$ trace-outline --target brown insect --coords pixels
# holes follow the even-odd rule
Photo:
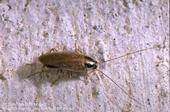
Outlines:
[[[104,73],[98,69],[97,68],[99,64],[103,63],[117,59],[130,55],[143,51],[150,49],[152,49],[159,46],[154,46],[154,47],[138,50],[115,58],[103,61],[104,62],[99,62],[94,59],[91,58],[91,57],[84,55],[81,53],[76,51],[72,52],[58,52],[54,49],[53,48],[50,52],[46,52],[48,53],[42,55],[37,59],[44,65],[42,66],[51,69],[58,69],[60,70],[73,72],[78,73],[84,73],[84,76],[88,76],[88,75],[96,70],[103,74],[105,76],[109,79],[117,86],[126,94],[132,99],[136,102],[141,105],[141,103],[134,98],[128,95],[128,93],[121,87],[112,79]],[[38,73],[45,72],[49,71],[47,70],[48,71],[43,71],[35,73],[29,76],[29,77]],[[87,72],[91,70],[91,72]]]

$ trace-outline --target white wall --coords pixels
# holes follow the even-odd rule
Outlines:
[[[0,0],[0,72],[7,80],[0,80],[0,111],[19,112],[38,112],[50,112],[54,111],[67,112],[116,112],[120,111],[137,112],[166,112],[170,109],[169,98],[170,93],[169,86],[169,76],[168,72],[169,68],[169,15],[168,0],[113,0],[66,0],[22,0],[18,1],[12,0]],[[29,67],[24,64],[29,63],[33,63],[36,58],[50,49],[55,48],[61,52],[63,48],[74,51],[75,47],[75,42],[83,52],[99,61],[108,59],[141,49],[159,45],[162,47],[152,49],[102,64],[99,68],[111,78],[129,94],[126,94],[112,82],[97,71],[89,77],[89,82],[86,86],[82,80],[64,80],[51,87],[48,80],[39,81],[40,76],[29,78],[23,78],[24,74],[29,74],[34,68],[33,64]],[[128,96],[129,95],[138,100],[139,104]]]

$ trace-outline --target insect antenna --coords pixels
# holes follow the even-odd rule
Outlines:
[[[125,54],[111,59],[105,60],[97,63],[99,64],[111,61],[124,57],[130,55],[138,53],[144,51],[151,49],[157,48],[158,47],[162,47],[159,45],[155,45],[149,48],[142,49],[128,53]]]
[[[125,93],[128,97],[136,102],[141,105],[144,106],[143,104],[142,104],[136,99],[131,96],[120,86],[111,78],[103,72],[101,70],[97,69],[96,70],[98,71],[103,74],[103,75],[109,79],[120,89]]]

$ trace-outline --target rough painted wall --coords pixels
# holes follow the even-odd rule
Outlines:
[[[170,108],[170,96],[169,59],[169,4],[168,0],[83,0],[0,0],[0,69],[1,79],[5,78],[7,80],[0,80],[0,112],[86,112],[168,112]],[[156,45],[160,45],[159,47],[142,52],[102,64],[98,68],[110,77],[129,94],[127,95],[110,80],[97,71],[90,76],[86,85],[83,80],[63,80],[51,87],[49,81],[37,75],[28,79],[24,76],[36,71],[32,69],[42,68],[34,63],[37,57],[55,47],[59,51],[65,49],[74,51],[75,47],[75,42],[85,55],[86,54],[99,61],[112,58],[141,49],[151,47]],[[133,100],[129,96],[135,98],[138,102]],[[52,73],[55,78],[56,73]],[[30,65],[25,65],[29,63],[33,63]]]

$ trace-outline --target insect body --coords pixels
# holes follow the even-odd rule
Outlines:
[[[96,61],[93,59],[89,57],[76,52],[55,52],[51,53],[47,53],[43,55],[42,54],[39,58],[39,61],[44,65],[42,66],[49,68],[54,68],[68,71],[77,72],[81,72],[79,73],[86,72],[90,69],[93,70],[91,69],[96,69],[97,67],[97,61]]]

